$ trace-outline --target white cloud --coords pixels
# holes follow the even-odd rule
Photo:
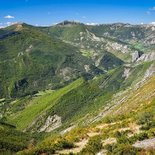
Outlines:
[[[98,23],[86,23],[86,25],[98,25]]]
[[[10,22],[5,23],[9,26],[13,24]]]
[[[0,26],[0,29],[5,28],[4,26]]]
[[[59,24],[57,23],[52,23],[51,25],[53,26]]]
[[[3,18],[10,19],[14,19],[16,17],[9,15],[8,15]]]
[[[155,22],[152,22],[149,24],[154,25],[155,25]]]
[[[2,23],[1,21],[0,26],[0,28],[5,28],[5,27],[13,25],[19,23],[17,22],[8,22]]]
[[[6,26],[10,26],[18,23],[19,22],[6,22],[5,24]]]

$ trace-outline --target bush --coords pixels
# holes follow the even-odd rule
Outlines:
[[[139,134],[138,133],[137,138],[140,142],[141,141],[149,138],[148,134],[144,132]]]
[[[110,153],[114,152],[112,151],[115,150],[116,146],[117,148],[116,144],[108,144],[104,146],[104,150],[105,149]]]
[[[129,144],[127,145],[121,144],[119,145],[113,150],[113,154],[118,155],[137,155],[137,152],[140,150],[135,148]]]
[[[141,127],[141,130],[148,130],[155,127],[155,121],[151,121],[147,123]]]
[[[146,112],[142,114],[141,114],[139,118],[138,119],[137,123],[141,125],[147,124],[148,123],[153,120],[153,115],[150,113]]]
[[[45,148],[37,150],[33,153],[36,155],[45,154],[45,153],[49,155],[52,154],[56,153],[55,152],[55,149],[53,148]]]
[[[54,148],[60,150],[65,149],[69,149],[74,147],[74,144],[72,142],[65,139],[59,139],[61,140],[57,140],[59,141],[53,145]]]
[[[116,139],[117,137],[117,142],[120,143],[127,144],[125,143],[130,143],[129,139],[126,137],[126,133],[124,132],[120,133],[122,132],[117,131],[115,134]]]
[[[104,150],[105,148],[108,152],[108,154],[117,155],[136,155],[139,150],[139,149],[134,148],[132,145],[128,144],[109,144],[105,146],[104,145]]]
[[[89,141],[85,148],[80,152],[80,154],[85,155],[86,155],[89,154],[87,155],[95,154],[100,151],[102,147],[101,138],[98,136],[94,136],[96,137],[92,137]]]

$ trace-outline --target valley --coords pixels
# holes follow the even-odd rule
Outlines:
[[[5,28],[0,29],[0,135],[0,153],[4,154],[31,155],[69,154],[84,155],[108,155],[153,154],[155,150],[155,145],[154,141],[155,133],[155,43],[155,26],[151,25],[133,25],[120,23],[112,24],[88,25],[82,23],[70,21],[66,21],[49,27],[37,27],[22,23],[18,23]]]

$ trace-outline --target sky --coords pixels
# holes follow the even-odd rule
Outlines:
[[[71,20],[78,21],[84,23],[90,24],[119,23],[117,22],[136,24],[148,24],[152,23],[155,24],[155,0],[0,0],[0,27],[6,26],[16,22],[24,22],[29,24],[43,26],[52,25],[61,22],[65,20]]]

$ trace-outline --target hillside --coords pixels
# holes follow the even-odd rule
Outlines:
[[[89,76],[98,74],[102,71],[93,65],[92,61],[86,58],[79,53],[78,49],[57,39],[51,37],[42,32],[35,27],[24,24],[18,24],[1,30],[0,35],[0,69],[1,67],[0,73],[1,77],[0,78],[0,96],[6,98],[13,98],[18,96],[22,96],[36,93],[38,90],[53,89],[61,87],[67,83],[76,79],[82,75],[89,75]],[[85,70],[85,66],[89,66],[89,70]]]
[[[1,132],[0,153],[7,154],[48,154],[75,154],[79,155],[92,154],[115,154],[130,155],[154,153],[155,147],[154,143],[155,131],[154,107],[155,101],[155,45],[154,40],[155,38],[153,26],[145,25],[135,25],[116,23],[117,24],[94,25],[94,26],[76,22],[65,21],[56,25],[48,27],[35,27],[24,23],[20,23],[1,29],[0,30],[0,115],[1,124],[0,126]],[[14,149],[15,145],[17,149]]]
[[[136,154],[139,152],[144,153],[149,152],[147,153],[154,151],[147,147],[135,147],[138,141],[144,142],[142,141],[148,138],[148,142],[154,137],[154,133],[155,127],[154,121],[155,89],[155,77],[153,76],[145,81],[145,82],[138,87],[134,87],[124,91],[115,95],[111,101],[115,104],[110,108],[107,107],[105,111],[100,114],[100,119],[94,121],[95,122],[85,126],[77,126],[67,131],[62,133],[62,136],[50,137],[46,138],[41,144],[37,145],[37,147],[30,149],[24,151],[23,154],[28,154],[33,152],[48,153],[52,152],[56,154],[67,154],[71,153],[76,154],[94,154],[100,152],[100,153],[117,154]],[[121,99],[123,95],[123,100]]]

